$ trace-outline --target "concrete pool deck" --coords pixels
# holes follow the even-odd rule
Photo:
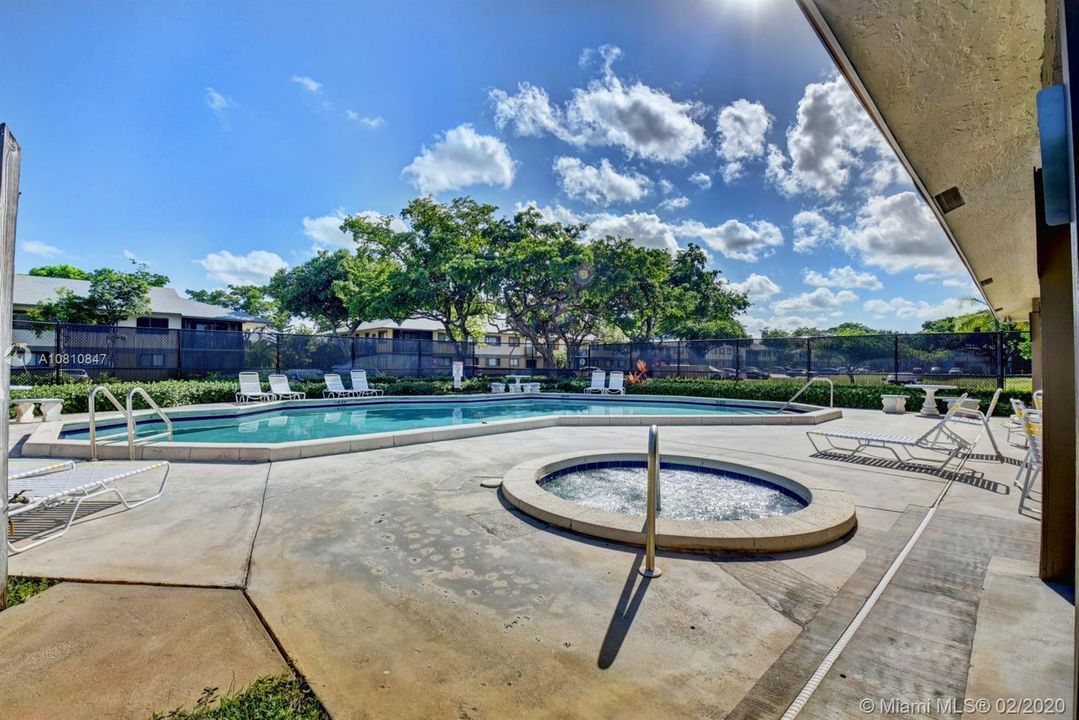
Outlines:
[[[946,484],[944,478],[902,470],[887,462],[867,466],[815,456],[802,427],[674,426],[662,428],[664,453],[721,455],[743,465],[814,475],[821,486],[847,493],[857,506],[858,526],[849,536],[816,551],[772,556],[727,557],[660,553],[661,579],[639,577],[640,550],[556,530],[518,512],[482,482],[528,460],[565,452],[642,451],[646,427],[559,427],[267,464],[175,463],[165,497],[134,511],[80,521],[61,539],[11,558],[11,572],[107,584],[63,583],[0,615],[0,638],[8,637],[0,670],[0,707],[16,696],[36,699],[20,717],[97,717],[87,699],[126,717],[197,700],[192,674],[204,673],[202,684],[228,687],[230,661],[240,679],[257,666],[284,667],[251,650],[266,631],[335,718],[779,717],[858,610]],[[1073,604],[1068,591],[1036,579],[1038,521],[1016,513],[1015,466],[976,460],[968,466],[981,474],[953,484],[906,562],[799,717],[862,719],[861,698],[921,701],[939,697],[1071,697]],[[179,636],[151,619],[106,628],[131,661],[114,669],[94,661],[97,644],[63,647],[54,628],[100,637],[100,618],[78,612],[80,591],[127,586],[198,586],[236,595],[265,626],[206,615],[203,625],[223,632],[213,663],[198,665],[198,637]],[[931,420],[847,409],[833,425],[919,435]],[[14,669],[45,654],[72,677],[58,689]],[[152,587],[180,613],[190,587]],[[166,662],[160,651],[163,642],[175,649]],[[144,686],[157,673],[159,694]],[[142,673],[124,670],[141,661]]]

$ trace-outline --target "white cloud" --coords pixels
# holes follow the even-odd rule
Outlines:
[[[758,159],[764,155],[766,136],[772,125],[773,118],[761,103],[739,99],[719,111],[717,118],[717,129],[720,139],[717,153],[726,163],[723,170],[724,182],[729,183],[743,175],[745,161]]]
[[[697,220],[688,220],[676,223],[669,223],[653,213],[636,212],[617,214],[607,212],[591,213],[578,213],[559,205],[542,207],[534,201],[527,203],[517,203],[517,211],[532,206],[549,222],[561,222],[567,224],[587,223],[589,227],[585,234],[586,238],[610,235],[635,239],[641,246],[666,248],[673,251],[679,247],[678,240],[697,242],[719,252],[729,258],[752,262],[771,253],[773,248],[782,244],[783,238],[780,229],[765,221],[755,221],[749,225],[736,220],[730,220],[718,226],[708,226]]]
[[[744,281],[737,283],[730,283],[729,287],[737,292],[742,292],[746,293],[751,301],[755,302],[759,302],[768,298],[781,292],[782,288],[766,275],[754,273],[748,276]]]
[[[707,144],[704,128],[695,119],[701,110],[696,103],[676,101],[665,92],[638,82],[626,85],[614,73],[610,65],[622,55],[618,47],[606,46],[598,51],[603,60],[602,75],[584,88],[575,88],[570,99],[561,107],[552,104],[546,90],[526,82],[520,83],[515,95],[496,88],[489,93],[495,108],[495,121],[500,129],[510,125],[518,136],[537,137],[548,134],[576,146],[594,145],[619,147],[628,156],[664,162],[682,162],[691,154]],[[588,65],[594,53],[581,56]]]
[[[907,270],[924,270],[953,274],[960,268],[958,258],[929,208],[910,190],[888,196],[871,196],[858,212],[854,226],[841,228],[837,240],[848,252],[860,255],[864,263],[880,267],[891,274]]]
[[[816,211],[801,211],[794,216],[792,220],[794,235],[793,248],[795,252],[806,253],[835,237],[835,229],[832,225],[823,215]]]
[[[234,255],[226,250],[208,254],[198,262],[204,267],[210,279],[229,284],[265,284],[276,271],[287,267],[285,261],[273,252],[258,250],[250,252],[245,255]]]
[[[689,220],[679,224],[677,234],[684,238],[698,240],[729,258],[752,262],[773,252],[773,248],[783,244],[783,236],[779,228],[767,221],[759,220],[747,225],[735,219],[731,219],[717,226],[706,226],[697,220]]]
[[[669,194],[676,189],[673,183],[668,180],[662,177],[658,182],[658,186],[663,194]]]
[[[882,300],[876,299],[865,302],[863,307],[877,317],[881,318],[891,315],[904,319],[910,319],[929,320],[969,313],[973,311],[968,300],[957,298],[950,298],[936,304],[923,301],[911,301],[902,297],[896,297],[889,300]]]
[[[856,170],[863,170],[862,177],[873,191],[879,192],[892,183],[907,179],[893,152],[841,77],[836,76],[826,81],[808,84],[798,105],[796,120],[786,133],[787,146],[786,154],[776,145],[769,145],[767,176],[783,194],[813,193],[822,197],[834,197],[849,184]]]
[[[943,276],[939,273],[919,273],[914,276],[915,281],[920,283],[929,282],[940,280]]]
[[[975,290],[974,286],[969,278],[949,277],[941,281],[942,286],[952,288],[965,288],[970,289],[973,293]]]
[[[812,286],[821,287],[844,288],[848,289],[857,288],[874,290],[884,287],[876,276],[868,272],[860,272],[848,265],[841,268],[832,267],[825,274],[812,270],[805,270],[803,278],[805,283]]]
[[[19,241],[17,244],[17,249],[29,254],[47,258],[54,258],[62,255],[65,253],[59,248],[41,241],[31,240],[26,241]]]
[[[385,120],[380,116],[368,117],[370,116],[362,116],[350,109],[345,109],[345,115],[346,119],[361,124],[368,128],[373,129],[379,128],[385,124]]]
[[[605,206],[614,203],[636,201],[649,194],[651,182],[645,175],[631,171],[623,173],[618,172],[605,157],[598,166],[585,164],[580,158],[561,156],[554,159],[553,169],[558,178],[560,187],[570,198],[586,200],[592,203]]]
[[[419,154],[402,172],[418,190],[426,194],[432,194],[479,184],[496,185],[508,188],[514,180],[516,168],[506,145],[496,137],[478,134],[470,124],[463,124],[448,131],[431,147],[424,146]]]
[[[670,211],[687,208],[691,202],[686,196],[679,196],[677,197],[667,198],[659,204],[658,208],[663,211]]]
[[[306,75],[292,75],[291,81],[300,85],[306,90],[313,93],[319,93],[322,87],[321,83]]]
[[[712,179],[709,175],[702,172],[696,172],[688,177],[691,183],[695,184],[703,190],[712,187]]]
[[[837,293],[833,293],[829,288],[821,287],[810,292],[804,293],[777,301],[773,305],[773,311],[781,315],[788,315],[794,313],[804,313],[830,311],[837,309],[844,304],[858,300],[858,296],[848,290],[841,290]]]
[[[313,218],[305,216],[302,220],[303,234],[313,241],[313,250],[328,249],[335,249],[341,247],[351,249],[355,247],[352,235],[341,231],[340,227],[344,221],[349,216],[344,210],[339,208],[331,213]],[[404,232],[408,226],[397,216],[393,214],[390,227],[397,232]],[[373,210],[366,210],[354,214],[373,220],[380,218],[384,214]]]
[[[760,337],[764,328],[770,328],[784,330],[789,332],[799,328],[808,327],[817,327],[828,324],[828,318],[821,316],[812,318],[798,315],[774,315],[768,319],[745,316],[739,318],[751,337]]]
[[[206,95],[205,100],[206,104],[215,114],[224,129],[229,129],[228,109],[236,107],[235,101],[219,92],[210,86],[205,88]]]

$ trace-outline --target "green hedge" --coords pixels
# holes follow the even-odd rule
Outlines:
[[[802,385],[798,382],[741,382],[725,380],[706,380],[662,378],[626,386],[629,394],[646,394],[776,401],[787,401]],[[121,401],[132,388],[141,385],[161,407],[211,403],[233,402],[238,383],[222,380],[169,380],[152,383],[118,382],[106,385]],[[923,393],[892,385],[835,385],[835,403],[836,407],[881,409],[881,394],[904,394],[908,396],[908,408],[917,408],[922,401]],[[372,381],[372,386],[383,389],[387,395],[406,396],[452,394],[452,380],[445,378],[379,378]],[[58,398],[64,400],[63,411],[67,413],[86,412],[89,384],[42,385],[12,393],[13,398]],[[537,379],[546,392],[581,392],[588,384],[589,380],[578,378]],[[828,387],[816,383],[799,399],[811,404],[828,405]],[[1031,392],[1005,391],[998,404],[996,414],[1006,415],[1011,413],[1009,399],[1014,397],[1030,404]],[[490,377],[467,378],[462,385],[463,393],[485,393],[490,391]],[[293,390],[306,392],[310,398],[320,398],[324,386],[322,382],[291,382]],[[981,400],[985,408],[993,391],[970,391],[970,396]],[[136,407],[145,406],[137,399]],[[101,406],[110,409],[106,402]]]

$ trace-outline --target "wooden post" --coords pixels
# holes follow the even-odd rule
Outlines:
[[[9,438],[8,413],[10,394],[10,371],[9,352],[12,342],[12,318],[15,234],[19,191],[19,180],[21,149],[6,124],[0,124],[0,352],[4,361],[0,364],[0,404],[3,410],[0,414],[0,490],[0,610],[6,606],[8,570],[7,555],[7,487]]]

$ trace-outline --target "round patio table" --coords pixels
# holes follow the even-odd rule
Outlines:
[[[940,415],[936,405],[935,392],[942,390],[956,390],[957,386],[946,385],[924,384],[907,384],[905,387],[924,391],[926,396],[919,414],[926,417],[939,417]]]

